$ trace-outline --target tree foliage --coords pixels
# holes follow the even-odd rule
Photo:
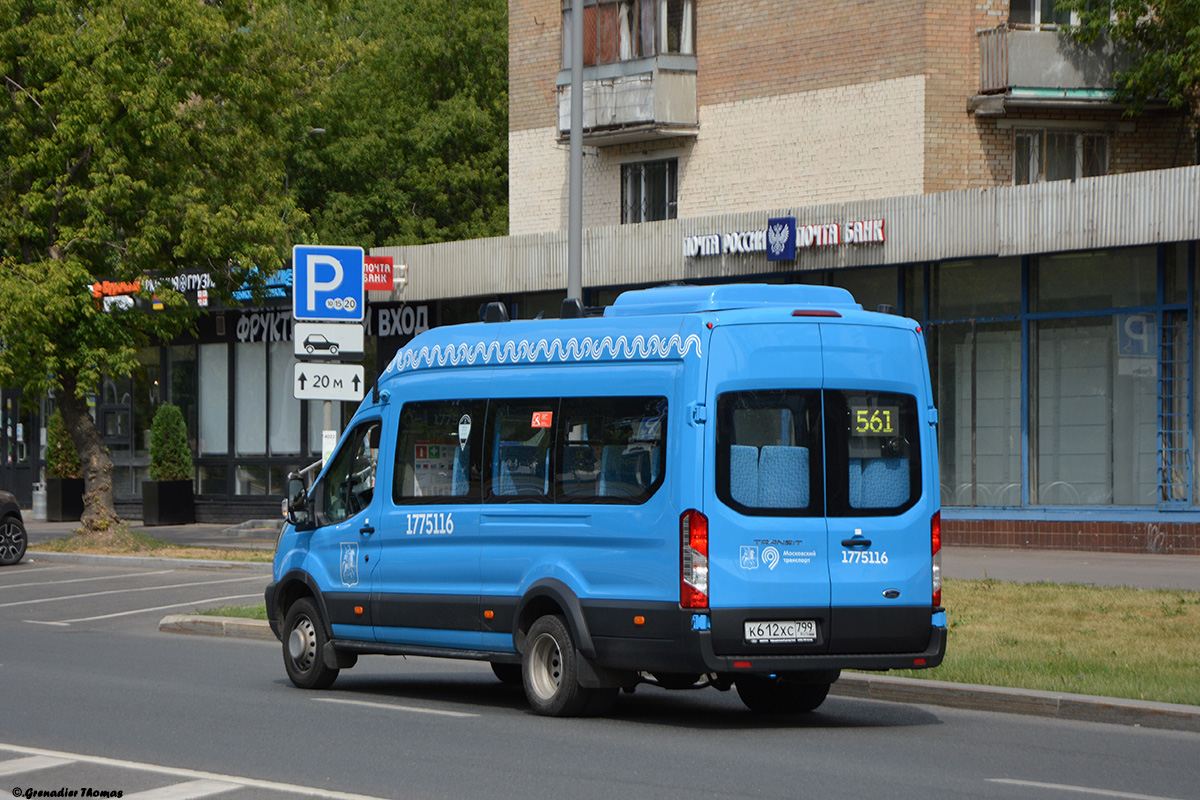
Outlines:
[[[325,243],[371,246],[412,244],[500,235],[507,233],[507,6],[505,0],[372,0],[361,9],[363,57],[333,79],[313,124],[329,132],[302,143],[296,154],[294,183],[299,189],[298,201],[311,215],[315,238]]]
[[[290,203],[285,191],[284,155],[304,123],[306,105],[332,67],[305,53],[337,54],[339,50],[313,38],[311,17],[300,28],[283,0],[0,0],[0,271],[0,384],[55,394],[82,460],[87,488],[84,526],[99,529],[113,520],[111,463],[84,399],[96,389],[101,375],[125,376],[135,367],[137,348],[176,335],[193,318],[181,296],[163,281],[152,287],[146,279],[193,271],[209,273],[219,297],[276,269],[287,245]],[[90,288],[105,280],[138,284],[138,306],[108,310]],[[151,308],[155,296],[164,310]]]
[[[1099,4],[1091,0],[1059,0],[1057,7],[1077,11],[1080,23],[1069,31],[1078,40],[1090,43],[1105,35],[1125,49],[1131,58],[1130,65],[1115,75],[1116,99],[1129,104],[1130,113],[1140,113],[1149,101],[1163,101],[1172,108],[1184,112],[1194,121],[1200,119],[1200,0],[1113,0]]]

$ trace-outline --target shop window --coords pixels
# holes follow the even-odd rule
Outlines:
[[[1031,257],[1030,309],[1036,312],[1102,311],[1115,308],[1151,305],[1157,301],[1157,247],[1150,246],[1106,251],[1079,252]]]
[[[199,443],[200,455],[223,455],[228,453],[228,417],[229,411],[228,348],[225,343],[212,344],[199,345]]]
[[[584,67],[650,57],[659,54],[694,54],[695,0],[583,0],[583,63]],[[571,23],[573,0],[563,0],[562,11],[562,68],[571,68]]]
[[[261,342],[248,342],[235,345],[235,442],[237,455],[265,455],[267,423],[266,413],[267,377],[267,345]]]
[[[1021,257],[952,261],[935,264],[931,271],[930,319],[957,320],[981,317],[993,317],[1019,314],[1021,309]]]
[[[631,163],[622,165],[622,224],[673,219],[677,217],[678,159],[661,160]]]
[[[1157,335],[1152,312],[1142,315],[1123,315],[1038,321],[1031,325],[1032,435],[1030,484],[1033,504],[1056,506],[1102,505],[1156,505],[1158,457],[1156,435],[1158,416],[1156,386]],[[1138,330],[1146,345],[1135,350],[1120,348],[1131,341],[1122,331]]]
[[[1068,180],[1099,176],[1108,174],[1109,149],[1108,136],[1103,133],[1036,129],[1022,129],[1015,131],[1013,181],[1016,186],[1045,181]]]
[[[944,505],[967,506],[1017,507],[1021,505],[1021,332],[1019,322],[999,323],[966,323],[939,325],[932,328],[933,378],[937,393],[941,495]]]

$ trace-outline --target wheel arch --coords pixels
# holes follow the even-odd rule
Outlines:
[[[291,570],[276,584],[273,600],[273,609],[268,609],[268,615],[278,620],[281,626],[290,607],[298,600],[305,597],[311,598],[316,605],[321,618],[321,623],[328,637],[333,638],[328,612],[320,588],[311,575],[301,570]]]
[[[585,658],[592,659],[596,656],[595,650],[579,598],[568,585],[557,579],[547,578],[535,582],[526,591],[519,601],[514,620],[513,643],[519,652],[524,652],[525,639],[530,628],[537,619],[548,614],[558,614],[563,616],[578,649]]]

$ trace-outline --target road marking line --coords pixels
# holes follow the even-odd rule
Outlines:
[[[400,711],[463,718],[473,718],[481,715],[463,712],[440,710],[385,703],[335,698],[313,698],[318,702],[334,703],[383,709],[393,711]]]
[[[0,762],[0,776],[10,776],[32,771],[51,768],[73,763],[71,759],[38,755],[8,760]]]
[[[225,781],[206,779],[198,779],[157,789],[125,795],[126,800],[192,800],[242,788],[242,784]]]
[[[56,626],[69,626],[69,623],[65,622],[50,621],[32,620],[23,620],[23,622],[30,624],[34,624]]]
[[[187,769],[177,768],[112,758],[93,756],[0,743],[0,751],[62,758],[97,765],[113,767],[198,780],[210,780],[234,783],[241,787],[256,788],[272,791],[287,792],[330,800],[387,800],[377,797],[322,789],[318,788]]]
[[[986,779],[989,782],[1031,788],[1048,789],[1061,791],[1096,795],[1105,797],[1122,798],[1126,800],[1176,800],[1175,798],[1092,788],[1078,786],[1057,784],[1011,779]]]
[[[55,580],[20,584],[0,585],[0,589],[36,587],[52,585],[56,586],[61,585],[81,582],[107,580],[165,574],[174,572],[177,570],[160,570],[149,572],[123,573],[121,574],[62,580]]]
[[[252,580],[263,580],[265,576],[261,575],[254,575],[244,577],[170,585],[140,587],[129,589],[110,590],[73,595],[17,601],[0,604],[0,608],[38,604],[42,603],[81,599],[118,594],[153,591],[241,582]]]
[[[194,606],[205,603],[210,603],[252,598],[260,598],[264,595],[259,593],[210,598],[166,605],[147,608],[143,608],[95,616],[65,620],[50,624],[59,624],[68,625],[74,623],[95,621],[145,613],[161,611],[170,609]]]

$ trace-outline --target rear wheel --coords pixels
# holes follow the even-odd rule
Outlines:
[[[21,521],[16,516],[8,516],[0,524],[0,566],[7,566],[17,564],[26,552],[27,544],[27,534]]]
[[[298,687],[308,689],[324,689],[331,685],[339,674],[339,670],[326,665],[322,656],[324,646],[328,640],[315,603],[308,597],[297,600],[290,608],[285,618],[283,633],[283,656],[288,677]]]
[[[738,677],[735,682],[735,688],[741,700],[752,712],[780,714],[806,712],[812,711],[822,704],[830,689],[831,683],[798,683],[777,678],[755,677]]]
[[[546,615],[533,622],[526,639],[527,644],[522,661],[522,677],[527,698],[535,713],[548,716],[575,716],[591,709],[594,714],[602,710],[603,701],[597,698],[594,691],[580,686],[577,677],[578,673],[577,654],[572,637],[564,619],[555,615]]]

